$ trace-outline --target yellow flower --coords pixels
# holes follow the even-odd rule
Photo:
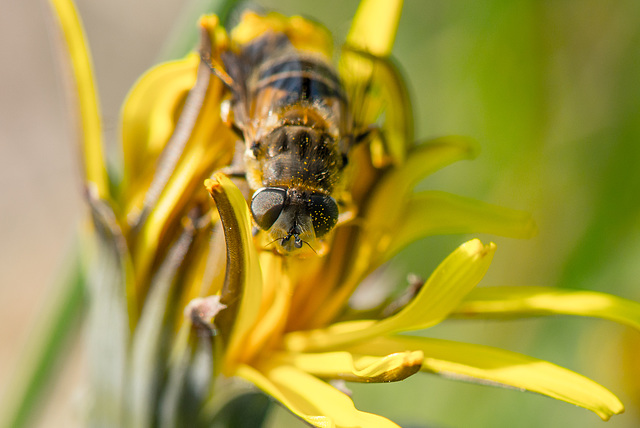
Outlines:
[[[356,148],[353,156],[357,169],[347,190],[358,210],[356,218],[335,228],[324,257],[294,258],[265,250],[261,235],[254,238],[245,196],[224,174],[214,172],[231,163],[236,137],[221,119],[220,108],[228,95],[224,85],[195,54],[157,66],[140,79],[131,92],[122,110],[123,180],[107,176],[102,153],[99,116],[88,55],[78,20],[69,0],[53,0],[69,47],[80,102],[88,195],[100,249],[96,268],[90,329],[94,339],[92,386],[98,395],[90,415],[93,424],[148,426],[161,419],[166,426],[213,421],[232,397],[226,379],[239,376],[258,387],[314,426],[397,426],[386,418],[357,410],[347,395],[326,381],[397,382],[421,371],[460,379],[536,392],[590,409],[604,419],[623,411],[622,403],[605,388],[577,374],[544,361],[494,348],[402,334],[428,328],[450,317],[515,316],[566,314],[602,317],[640,327],[640,308],[635,303],[598,293],[561,291],[546,288],[492,287],[474,289],[489,267],[496,247],[473,239],[452,252],[406,304],[390,315],[381,311],[348,314],[347,301],[361,281],[409,243],[432,234],[480,232],[516,237],[531,237],[536,228],[527,214],[440,192],[413,192],[417,181],[454,161],[475,156],[475,144],[464,137],[443,137],[412,146],[411,112],[404,83],[387,58],[391,51],[401,9],[401,1],[362,0],[338,66],[347,86],[371,81],[375,98],[353,96],[357,123],[374,124],[385,113],[381,128],[385,136]],[[211,52],[211,62],[219,63],[221,53],[271,30],[285,33],[296,47],[329,55],[332,43],[326,30],[300,17],[248,14],[229,35],[212,15],[201,18],[202,52]],[[364,60],[357,50],[381,59],[375,63]],[[213,208],[202,186],[203,181],[216,204]]]

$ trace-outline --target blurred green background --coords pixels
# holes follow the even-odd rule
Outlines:
[[[499,244],[494,262],[482,285],[542,285],[600,290],[640,301],[640,8],[638,0],[599,1],[593,0],[504,0],[436,2],[414,0],[406,3],[393,53],[411,87],[418,140],[449,134],[469,135],[479,140],[483,150],[477,160],[460,162],[430,177],[420,187],[447,191],[531,212],[541,230],[537,237],[524,241],[482,236]],[[26,332],[37,327],[37,316],[48,301],[47,293],[82,212],[69,119],[58,59],[45,24],[49,19],[45,2],[15,2],[0,16],[1,46],[5,58],[0,85],[4,86],[0,114],[1,245],[0,300],[6,308],[0,321],[2,345],[0,376],[7,377],[18,360]],[[453,321],[425,332],[432,336],[502,347],[551,361],[584,374],[611,389],[621,398],[628,411],[607,423],[607,427],[635,427],[640,424],[639,335],[621,326],[596,320],[561,317],[543,320],[491,321]],[[460,383],[424,375],[393,385],[351,385],[357,407],[386,415],[406,427],[604,427],[598,417],[585,410],[536,395]],[[186,19],[185,2],[161,0],[95,2],[78,0],[94,57],[107,134],[115,137],[119,105],[137,77],[170,49]],[[357,1],[264,0],[258,4],[289,14],[304,14],[324,23],[335,34],[337,46],[345,36]],[[467,236],[432,237],[407,249],[392,264],[390,276],[400,282],[408,271],[425,276]],[[81,400],[73,399],[83,372],[82,353],[78,350],[53,393],[59,399],[47,406],[40,426],[77,426]],[[282,411],[275,415],[272,426],[288,426]]]

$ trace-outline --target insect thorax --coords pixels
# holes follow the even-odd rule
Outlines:
[[[343,167],[343,159],[334,136],[325,129],[317,129],[309,126],[292,124],[277,127],[264,137],[251,153],[257,166],[262,173],[261,186],[266,187],[292,187],[313,190],[331,194],[339,178],[340,173]]]

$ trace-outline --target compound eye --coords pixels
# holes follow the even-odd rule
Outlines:
[[[326,234],[334,227],[337,222],[339,213],[338,207],[334,199],[328,195],[318,194],[312,194],[307,201],[307,205],[308,211],[311,217],[316,236],[320,237]]]
[[[251,212],[254,219],[261,229],[268,230],[276,221],[282,212],[285,200],[286,193],[285,189],[268,187],[257,190],[254,194],[251,201]]]

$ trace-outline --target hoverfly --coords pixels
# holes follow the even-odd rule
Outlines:
[[[296,49],[284,33],[268,31],[245,44],[221,54],[222,64],[212,64],[210,56],[202,53],[202,59],[230,90],[231,98],[223,111],[223,120],[229,124],[244,141],[244,154],[242,164],[229,166],[230,173],[245,177],[251,192],[250,211],[257,226],[268,234],[269,240],[280,254],[304,253],[314,249],[332,230],[341,219],[350,217],[348,203],[337,196],[344,186],[344,174],[353,145],[371,135],[371,128],[360,126],[354,118],[352,101],[330,59],[319,53]]]

